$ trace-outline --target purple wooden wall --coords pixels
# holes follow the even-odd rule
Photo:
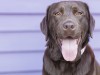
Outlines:
[[[0,75],[41,75],[42,62],[42,58],[45,47],[45,39],[43,34],[41,33],[40,28],[40,23],[42,19],[45,14],[47,6],[54,2],[61,1],[59,0],[0,0]],[[99,63],[100,63],[100,27],[99,23],[100,25],[99,19],[100,21],[100,1],[98,0],[97,1],[91,0],[83,0],[89,4],[90,10],[95,19],[96,24],[94,34],[93,39],[90,40],[90,44],[94,50],[94,52]]]

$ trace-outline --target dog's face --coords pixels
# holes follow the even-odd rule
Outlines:
[[[83,3],[84,2],[74,1],[65,1],[61,2],[55,3],[49,6],[47,10],[47,13],[43,20],[41,24],[41,28],[42,32],[46,35],[47,40],[53,39],[54,40],[57,42],[59,39],[61,47],[61,51],[63,58],[67,61],[74,61],[78,60],[81,56],[81,50],[87,43],[89,39],[89,35],[90,37],[94,28],[94,22],[93,18],[90,13],[88,8],[87,4]]]

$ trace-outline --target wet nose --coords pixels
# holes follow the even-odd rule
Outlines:
[[[72,21],[68,21],[64,23],[63,26],[64,29],[66,30],[70,29],[68,30],[74,30],[75,29],[75,25]]]

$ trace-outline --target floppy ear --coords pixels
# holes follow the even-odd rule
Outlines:
[[[90,13],[90,17],[89,21],[90,19],[89,31],[90,37],[92,38],[93,31],[95,26],[95,21],[92,15]]]
[[[48,27],[47,29],[46,17],[44,17],[40,25],[41,30],[44,35],[47,35],[47,31]]]
[[[92,38],[93,31],[95,26],[95,21],[93,17],[90,13],[88,5],[85,3],[84,3],[88,11],[89,19],[89,28],[88,33],[89,31],[89,36]]]
[[[50,6],[49,8],[48,6],[47,10],[46,15],[43,19],[40,25],[41,30],[44,35],[45,35],[46,39],[47,42],[48,38],[48,14]]]

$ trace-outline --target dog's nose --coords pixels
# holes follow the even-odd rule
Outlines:
[[[75,24],[73,22],[69,21],[68,21],[64,23],[63,26],[65,30],[69,30],[67,29],[71,30],[74,30],[75,28]]]

